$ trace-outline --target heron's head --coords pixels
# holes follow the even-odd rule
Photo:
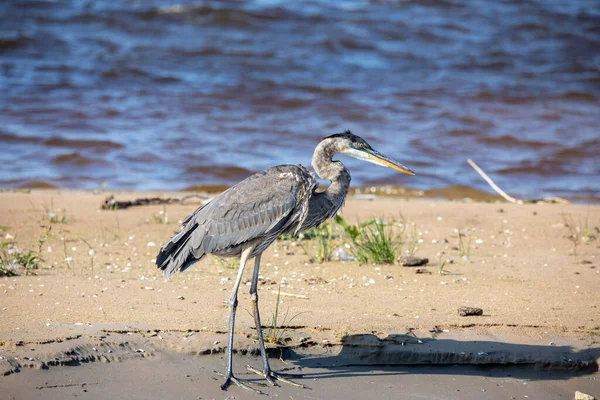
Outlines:
[[[323,141],[328,140],[335,148],[335,152],[342,154],[361,160],[370,162],[382,166],[391,168],[410,175],[416,175],[409,168],[394,160],[384,155],[371,147],[365,140],[358,136],[353,134],[349,131],[346,132],[332,135],[323,139]]]

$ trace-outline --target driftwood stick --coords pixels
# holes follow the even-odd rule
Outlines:
[[[156,197],[150,198],[139,198],[132,201],[117,201],[112,195],[106,198],[101,205],[101,209],[108,210],[112,210],[123,209],[128,208],[134,206],[151,205],[162,204],[171,204],[178,203],[183,204],[185,200],[196,197],[197,198],[204,199],[206,198],[196,194],[192,194],[181,197],[169,198],[160,198]]]
[[[308,299],[309,297],[305,295],[291,293],[283,292],[277,292],[278,295],[285,296],[293,297],[303,299]]]
[[[512,203],[519,204],[523,204],[523,201],[514,198],[510,196],[497,186],[477,164],[470,159],[466,160],[472,168],[473,167],[491,187],[505,199]]]

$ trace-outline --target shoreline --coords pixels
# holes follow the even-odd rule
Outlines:
[[[487,187],[484,191],[473,186],[451,185],[424,189],[420,189],[397,185],[385,184],[373,184],[375,185],[351,186],[348,196],[358,199],[372,200],[380,198],[410,199],[458,201],[489,202],[504,202],[500,195]],[[107,195],[137,193],[141,195],[170,193],[179,195],[188,194],[196,194],[209,197],[222,192],[230,187],[229,185],[195,185],[186,187],[179,190],[162,190],[158,189],[140,190],[117,189],[109,190],[104,188],[94,189],[78,189],[64,188],[42,181],[32,181],[16,187],[8,187],[0,188],[0,193],[63,192],[103,193]],[[584,205],[600,205],[600,198],[587,196],[579,197],[563,197],[550,196],[541,198],[521,199],[524,203],[557,203],[566,204],[570,203]]]

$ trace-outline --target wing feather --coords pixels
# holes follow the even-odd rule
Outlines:
[[[183,220],[184,229],[162,247],[156,262],[167,277],[178,271],[186,269],[206,254],[229,254],[234,249],[238,249],[246,243],[264,241],[269,243],[282,233],[300,228],[306,216],[310,196],[318,185],[311,173],[301,166],[285,165],[271,168],[256,174],[230,188],[194,212]]]

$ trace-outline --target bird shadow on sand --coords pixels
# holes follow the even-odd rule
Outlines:
[[[578,376],[592,375],[598,371],[598,361],[600,357],[600,347],[579,349],[564,345],[537,345],[491,341],[459,341],[451,339],[423,338],[405,334],[393,334],[382,338],[371,334],[345,335],[340,345],[325,348],[322,354],[299,351],[290,351],[287,358],[292,360],[303,372],[305,378],[314,379],[325,379],[329,377],[348,377],[360,375],[366,376],[412,374],[429,374],[434,370],[438,374],[485,376],[510,376],[518,379],[541,380],[563,380]],[[310,372],[311,368],[326,369],[326,372]]]

